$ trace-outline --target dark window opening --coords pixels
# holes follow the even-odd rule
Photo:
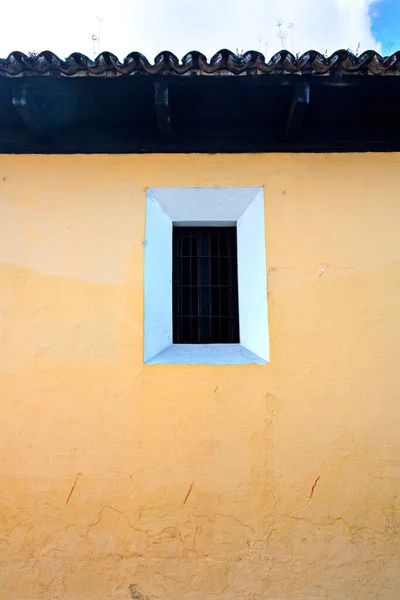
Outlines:
[[[187,343],[198,344],[223,343],[239,343],[238,288],[237,265],[237,240],[236,227],[173,227],[173,344]]]

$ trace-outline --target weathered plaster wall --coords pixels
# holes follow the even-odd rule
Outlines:
[[[0,156],[0,373],[1,416],[0,457],[0,597],[9,600],[97,600],[141,598],[172,600],[344,600],[398,599],[400,579],[400,435],[400,155],[116,156]],[[267,366],[143,366],[143,247],[146,186],[222,186],[265,185],[269,300],[272,361]]]

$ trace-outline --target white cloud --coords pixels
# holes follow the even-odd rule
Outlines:
[[[374,0],[281,0],[278,9],[276,0],[252,0],[246,4],[241,0],[201,0],[195,3],[184,0],[93,0],[70,0],[61,2],[53,0],[20,0],[2,6],[2,18],[0,22],[0,55],[4,57],[13,50],[36,51],[50,49],[63,57],[74,51],[84,52],[92,57],[96,48],[91,36],[99,31],[97,17],[102,17],[100,32],[100,50],[110,50],[122,58],[131,50],[140,50],[151,60],[157,52],[166,49],[171,50],[180,57],[189,50],[198,49],[210,56],[223,46],[235,50],[257,49],[270,56],[281,48],[277,23],[282,18],[282,29],[286,34],[286,48],[300,53],[311,48],[331,52],[339,48],[356,48],[360,44],[361,51],[370,48],[380,50],[380,46],[372,36],[369,9]]]

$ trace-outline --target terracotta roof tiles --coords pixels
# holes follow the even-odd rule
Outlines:
[[[93,60],[80,53],[73,53],[63,61],[51,51],[44,51],[37,55],[27,55],[18,51],[12,52],[6,59],[0,59],[0,76],[10,77],[33,76],[96,76],[94,77],[137,75],[235,75],[255,75],[308,74],[317,76],[342,75],[400,75],[400,51],[384,58],[372,49],[356,56],[347,50],[338,50],[328,57],[312,49],[297,57],[287,51],[278,52],[267,61],[263,55],[255,50],[239,55],[225,49],[218,52],[208,61],[204,54],[196,51],[189,52],[180,61],[172,52],[166,51],[159,53],[152,64],[142,53],[132,52],[121,62],[112,52],[102,52]]]

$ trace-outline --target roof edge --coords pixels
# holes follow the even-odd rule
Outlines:
[[[295,56],[285,49],[275,54],[267,61],[262,53],[252,50],[239,55],[227,49],[221,49],[208,61],[205,55],[197,51],[188,52],[180,61],[171,51],[164,51],[158,54],[152,64],[141,52],[131,52],[121,62],[114,53],[106,51],[101,53],[93,60],[78,52],[73,53],[64,60],[51,51],[44,51],[38,54],[25,54],[19,51],[14,51],[6,58],[0,60],[0,76],[11,77],[36,76],[59,76],[72,77],[85,75],[89,76],[164,75],[277,75],[286,74],[323,76],[332,75],[400,75],[400,50],[389,56],[382,57],[376,50],[368,50],[357,56],[348,50],[339,50],[328,56],[314,50],[310,50],[300,55]]]

